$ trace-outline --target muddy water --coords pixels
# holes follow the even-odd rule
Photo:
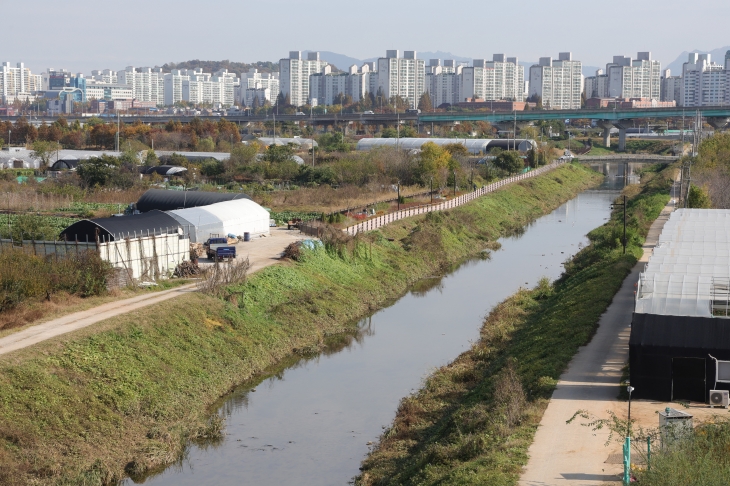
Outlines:
[[[359,334],[341,339],[320,355],[296,361],[254,382],[246,384],[221,401],[219,412],[226,420],[226,437],[216,444],[191,445],[185,459],[157,475],[146,479],[145,485],[345,485],[354,476],[371,443],[392,420],[400,399],[417,389],[429,371],[452,360],[476,339],[484,316],[493,306],[515,292],[521,286],[533,286],[543,275],[555,280],[562,272],[562,263],[586,244],[585,234],[609,218],[609,205],[616,196],[619,183],[613,180],[603,190],[587,191],[526,227],[521,235],[501,239],[502,248],[492,253],[490,259],[469,261],[444,277],[424,282],[392,305],[361,321]]]

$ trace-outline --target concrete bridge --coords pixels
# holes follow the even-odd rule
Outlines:
[[[590,163],[595,162],[615,162],[619,163],[632,162],[637,162],[658,163],[663,162],[667,164],[671,163],[680,159],[680,156],[668,156],[648,154],[617,154],[615,155],[582,155],[576,156],[576,159],[582,162]]]

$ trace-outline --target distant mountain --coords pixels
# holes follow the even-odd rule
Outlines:
[[[719,64],[723,64],[725,55],[728,50],[730,50],[730,46],[726,46],[709,51],[696,50],[690,51],[685,51],[677,57],[677,59],[665,67],[666,66],[662,66],[663,69],[671,69],[671,76],[679,76],[682,72],[683,63],[687,62],[690,52],[694,53],[707,54],[707,53],[711,54],[711,60]]]
[[[356,64],[359,68],[363,63],[363,61],[349,56],[328,51],[318,51],[320,54],[320,59],[326,61],[331,65],[342,71],[346,71],[351,65]],[[317,52],[315,51],[308,50],[301,53],[305,60],[307,55],[310,52]]]

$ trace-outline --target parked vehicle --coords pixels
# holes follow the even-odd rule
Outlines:
[[[363,114],[366,115],[372,115],[376,114],[372,111],[370,110],[368,111],[364,111]]]
[[[216,248],[215,257],[215,261],[231,260],[235,260],[236,256],[236,246],[220,246]]]
[[[203,245],[206,252],[207,257],[213,260],[216,256],[217,249],[221,247],[229,247],[227,238],[215,236],[208,239]]]
[[[421,110],[416,108],[411,108],[413,109],[408,109],[404,112],[407,114],[420,114],[421,112]]]
[[[302,222],[301,218],[295,218],[287,222],[287,225],[288,229],[293,229],[291,228],[298,229],[301,222]]]

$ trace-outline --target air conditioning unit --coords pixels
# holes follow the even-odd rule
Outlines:
[[[728,408],[730,401],[730,392],[727,390],[711,390],[709,398],[711,408],[712,407],[718,406]]]

